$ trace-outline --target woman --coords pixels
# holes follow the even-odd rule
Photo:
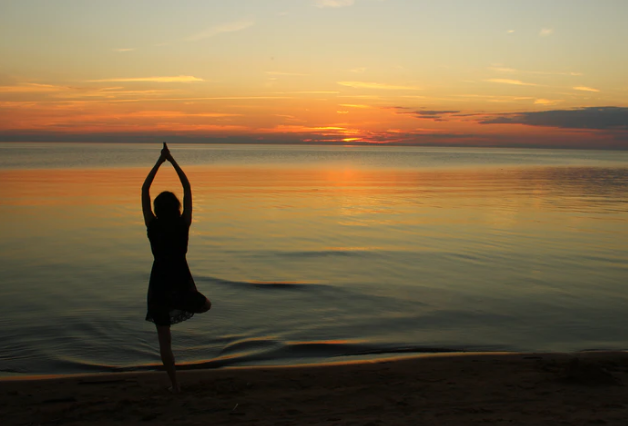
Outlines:
[[[164,143],[159,159],[148,175],[142,187],[142,209],[154,259],[151,273],[147,299],[148,309],[146,320],[155,323],[159,341],[161,358],[172,385],[169,390],[175,393],[181,392],[176,376],[175,361],[171,346],[170,325],[190,319],[195,313],[207,312],[211,307],[210,301],[197,290],[188,266],[186,258],[189,230],[192,220],[192,196],[190,184],[185,174],[174,159]],[[154,214],[151,208],[150,187],[159,168],[164,161],[169,161],[176,171],[184,189],[183,212],[180,212],[180,203],[175,194],[165,191],[158,195],[154,201]]]

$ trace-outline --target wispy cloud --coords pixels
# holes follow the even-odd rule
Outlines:
[[[539,98],[534,101],[534,104],[541,105],[555,105],[560,103],[564,101],[560,100],[554,100]]]
[[[385,109],[393,109],[397,114],[408,115],[412,116],[418,119],[426,119],[434,121],[446,121],[448,115],[461,113],[457,110],[412,110],[410,108],[397,106],[395,107],[388,107]]]
[[[30,109],[37,108],[40,106],[37,102],[11,101],[3,101],[5,102],[0,102],[0,108],[18,109]]]
[[[329,94],[336,94],[340,93],[338,91],[322,90],[309,90],[307,91],[299,91],[279,92],[274,92],[272,93],[281,94],[310,94],[314,95]]]
[[[546,37],[552,35],[554,32],[554,30],[550,28],[544,28],[540,30],[539,35],[539,36],[544,37]]]
[[[144,102],[148,101],[155,102],[189,102],[212,101],[222,100],[227,101],[231,101],[233,100],[240,101],[276,100],[293,99],[293,97],[283,96],[222,96],[220,97],[186,97],[182,98],[168,97],[136,99],[115,99],[108,102],[119,102],[123,103],[132,102]]]
[[[343,95],[339,94],[338,97],[338,98],[342,98],[361,99],[372,99],[374,100],[382,98],[380,97],[382,96],[374,95]]]
[[[52,92],[56,92],[70,89],[68,87],[44,84],[29,83],[21,85],[13,86],[0,86],[0,93],[31,93]]]
[[[187,113],[179,111],[139,111],[128,114],[129,116],[150,118],[155,117],[181,118],[190,117],[217,118],[232,117],[240,116],[243,114],[219,113]]]
[[[518,72],[516,69],[507,67],[497,66],[492,66],[488,68],[491,71],[502,73],[514,73]]]
[[[600,90],[593,88],[582,86],[576,86],[578,87],[573,87],[574,90],[592,92],[600,92]]]
[[[253,26],[256,23],[252,20],[241,20],[214,26],[184,39],[187,41],[197,41],[215,36],[222,33],[237,32]]]
[[[340,106],[351,108],[367,109],[372,108],[372,107],[368,105],[358,104],[340,104]]]
[[[199,78],[192,76],[179,75],[181,76],[173,76],[151,77],[144,77],[122,78],[101,79],[95,80],[89,80],[89,82],[148,82],[169,83],[174,82],[183,83],[196,82],[200,82],[205,81],[201,78]]]
[[[306,76],[310,74],[298,73],[289,72],[273,71],[268,71],[265,73],[269,75],[280,76]]]
[[[188,98],[173,98],[159,99],[157,100],[172,101],[191,101],[214,100],[256,100],[279,99],[293,99],[292,97],[278,96],[224,96],[220,97],[210,97]]]
[[[145,99],[162,95],[169,92],[168,90],[126,90],[121,87],[111,87],[113,88],[89,89],[80,89],[64,91],[52,94],[53,97],[58,98],[70,99],[75,98],[105,98],[109,100],[126,99],[132,97],[136,100]]]
[[[519,80],[509,79],[487,79],[486,81],[495,83],[504,84],[516,85],[527,86],[538,86],[538,84],[523,82]]]
[[[515,33],[515,30],[508,30],[507,33],[510,34]]]
[[[297,125],[289,125],[281,124],[271,128],[267,128],[259,129],[260,132],[265,132],[272,133],[276,132],[287,133],[301,133],[318,132],[322,131],[329,132],[333,134],[341,134],[351,132],[344,127],[332,126],[321,126],[317,127]]]
[[[122,53],[125,52],[135,51],[137,49],[133,48],[114,48],[113,51]]]
[[[579,72],[572,72],[550,71],[540,71],[518,70],[513,68],[500,66],[492,66],[487,69],[494,72],[503,73],[520,73],[524,74],[547,75],[555,75],[576,76],[582,76],[583,74]]]
[[[385,90],[421,90],[421,87],[411,86],[405,86],[393,85],[371,82],[345,81],[338,82],[339,85],[355,88],[378,89]]]
[[[316,0],[316,6],[320,8],[339,8],[344,7],[351,6],[355,4],[355,0]]]
[[[368,69],[365,67],[357,67],[359,68],[354,68],[349,70],[349,72],[356,73],[363,73]]]
[[[485,99],[491,102],[507,102],[514,101],[531,100],[535,98],[530,97],[513,96],[495,95],[490,95],[468,94],[462,94],[460,95],[452,95],[453,97],[458,98],[481,99]]]

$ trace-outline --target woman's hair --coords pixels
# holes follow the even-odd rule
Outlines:
[[[154,200],[154,205],[155,215],[160,219],[174,219],[179,218],[181,214],[180,210],[181,204],[179,200],[174,193],[168,191],[164,191],[157,196]]]

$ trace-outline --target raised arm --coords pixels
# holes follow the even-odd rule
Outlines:
[[[170,161],[174,168],[178,176],[183,187],[184,192],[183,205],[183,209],[182,216],[188,225],[191,225],[192,221],[192,197],[191,186],[187,177],[184,172],[172,156],[168,150],[166,155],[167,161]],[[167,147],[164,142],[165,151]]]
[[[144,219],[146,226],[155,218],[154,214],[151,207],[150,187],[158,171],[160,166],[167,160],[162,150],[162,153],[156,163],[151,170],[146,178],[144,183],[142,187],[142,207]]]

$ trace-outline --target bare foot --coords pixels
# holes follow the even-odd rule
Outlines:
[[[175,387],[171,386],[167,388],[168,392],[172,393],[173,394],[177,394],[181,393],[181,388],[179,386]]]

